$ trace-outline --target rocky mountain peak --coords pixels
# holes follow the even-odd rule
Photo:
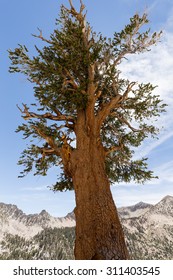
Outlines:
[[[149,207],[153,205],[140,201],[142,202],[140,202],[132,206],[129,206],[129,207],[131,210],[133,212],[139,209],[144,209]]]
[[[4,233],[9,233],[13,235],[18,235],[22,237],[29,238],[33,237],[35,235],[40,232],[44,229],[49,228],[55,228],[71,227],[75,226],[75,221],[73,218],[72,214],[70,214],[63,218],[59,218],[53,217],[45,210],[43,210],[38,214],[31,214],[27,215],[15,205],[10,204],[0,203],[0,236],[3,236]]]
[[[171,196],[165,196],[162,200],[152,207],[151,211],[153,212],[151,213],[160,214],[166,216],[172,216],[173,218],[173,197]]]
[[[16,218],[20,217],[24,215],[23,211],[19,209],[16,205],[10,204],[0,203],[0,211],[1,215],[4,215],[8,217],[12,216]]]
[[[42,210],[39,215],[42,216],[44,216],[49,217],[50,215],[46,210]]]
[[[75,214],[73,210],[72,212],[68,213],[65,217],[66,219],[70,219],[75,220]]]
[[[168,195],[164,197],[160,202],[161,204],[161,202],[164,203],[173,203],[173,196]]]
[[[118,211],[120,215],[120,217],[124,219],[138,217],[142,215],[148,211],[152,206],[152,205],[147,203],[141,202],[140,202],[136,204],[131,206],[126,207],[122,207],[118,209]]]

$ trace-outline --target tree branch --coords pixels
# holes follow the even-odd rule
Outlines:
[[[103,104],[103,107],[101,111],[97,113],[99,114],[97,115],[99,126],[100,128],[102,124],[106,118],[111,112],[114,109],[120,107],[121,103],[125,101],[128,97],[129,92],[131,91],[133,87],[136,83],[134,82],[129,83],[124,93],[121,96],[118,92],[118,90],[115,83],[113,81],[112,85],[113,91],[115,95],[116,96],[112,98],[109,103]]]
[[[65,68],[63,68],[63,70],[65,73],[64,75],[62,72],[62,75],[64,79],[63,86],[70,84],[72,85],[75,90],[79,87],[78,86],[74,78],[69,71]]]
[[[85,22],[84,21],[83,18],[84,20],[84,15],[83,17],[82,13],[85,8],[85,7],[82,1],[80,0],[81,5],[79,14],[74,7],[72,3],[72,0],[69,0],[70,5],[71,9],[71,10],[67,9],[69,8],[63,7],[71,14],[81,23]]]
[[[142,130],[134,128],[127,120],[126,118],[125,118],[121,115],[118,113],[114,112],[110,115],[113,116],[117,117],[117,119],[121,121],[121,122],[125,124],[134,132],[139,132]]]
[[[72,0],[69,0],[70,5],[71,9],[69,10],[68,8],[64,7],[66,10],[67,11],[76,18],[79,22],[82,28],[83,38],[86,49],[87,48],[88,50],[91,46],[92,41],[93,40],[89,41],[91,30],[91,29],[89,25],[86,29],[86,20],[85,22],[86,14],[87,13],[83,14],[83,12],[85,8],[85,5],[84,5],[82,0],[80,0],[80,4],[81,4],[80,8],[80,12],[77,12],[72,3]]]
[[[136,82],[132,82],[128,84],[127,88],[122,96],[122,101],[121,102],[125,101],[128,97],[129,92],[131,91],[133,87],[137,84]]]
[[[140,37],[139,31],[142,26],[148,22],[146,13],[144,13],[141,19],[138,14],[135,15],[133,19],[135,21],[127,26],[127,27],[132,28],[132,32],[128,34],[127,33],[125,38],[122,38],[122,40],[124,40],[125,49],[119,52],[118,56],[117,57],[114,61],[114,64],[115,66],[121,62],[121,59],[125,57],[125,55],[130,54],[134,54],[138,52],[142,52],[144,50],[148,50],[149,47],[154,44],[159,40],[162,33],[162,31],[158,33],[155,32],[150,38],[148,35],[148,31],[145,31],[147,32],[143,34],[145,35],[144,37]],[[133,25],[135,24],[135,28],[133,29]],[[123,41],[121,41],[121,46],[123,43]]]
[[[29,108],[25,105],[27,104],[22,104],[24,108],[23,111],[17,104],[17,107],[23,115],[22,117],[26,120],[28,120],[32,118],[36,118],[47,119],[58,121],[63,121],[72,122],[74,125],[75,121],[74,118],[71,116],[67,116],[63,114],[61,114],[59,110],[53,110],[56,111],[57,115],[54,115],[50,113],[40,114],[35,113],[33,112],[29,112]]]
[[[47,148],[43,147],[41,149],[40,147],[40,151],[44,154],[49,155],[54,155],[55,150],[52,148]]]
[[[42,154],[41,162],[42,161],[44,160],[46,156],[55,155],[55,150],[52,148],[40,147],[39,149],[41,154]]]
[[[80,13],[82,13],[85,8],[85,5],[84,5],[82,0],[80,0],[81,7],[80,8]]]
[[[33,36],[40,39],[45,42],[51,44],[52,44],[52,41],[47,39],[43,37],[42,32],[42,30],[38,28],[37,28],[40,33],[39,35],[32,34],[32,36]]]
[[[99,127],[101,127],[102,123],[104,122],[106,118],[114,108],[119,107],[118,103],[122,100],[122,97],[119,93],[116,97],[112,98],[110,102],[105,104],[105,106],[104,104],[102,110],[98,112],[97,117]]]
[[[107,156],[111,153],[115,151],[119,151],[123,149],[124,146],[121,142],[119,145],[110,147],[109,149],[105,148],[105,155]]]
[[[97,100],[101,95],[102,93],[101,89],[100,91],[99,89],[95,95],[95,103]]]
[[[54,141],[53,138],[53,137],[46,135],[41,129],[36,126],[32,125],[31,127],[36,131],[38,135],[42,137],[44,139],[45,139],[49,146],[53,149],[55,155],[56,154],[57,156],[61,156],[61,148],[57,147],[57,146]]]

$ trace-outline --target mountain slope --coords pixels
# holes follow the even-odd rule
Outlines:
[[[173,259],[173,197],[167,196],[155,205],[149,207],[149,209],[140,216],[127,219],[122,219],[125,234],[128,246],[131,253],[135,259]]]
[[[35,260],[63,260],[74,259],[73,249],[74,247],[75,231],[75,227],[71,228],[47,228],[43,230],[31,238],[30,239],[26,239],[18,235],[14,235],[7,233],[1,242],[1,250],[0,259],[3,260]]]
[[[51,228],[74,227],[75,225],[75,221],[72,215],[68,214],[67,216],[62,218],[58,218],[52,217],[49,213],[44,210],[43,210],[38,214],[32,214],[28,215],[24,214],[22,210],[18,209],[19,208],[15,205],[0,203],[0,238],[2,238],[5,232],[14,235],[18,235],[26,238],[30,238],[34,236],[38,233],[47,228]]]
[[[74,226],[75,226],[74,212],[70,213],[64,218],[57,218],[50,216],[44,209],[40,214],[26,215],[14,205],[8,205],[0,202],[0,259],[74,259],[73,253],[75,234]],[[167,196],[155,205],[152,205],[141,202],[135,205],[127,207],[122,207],[118,209],[120,218],[122,222],[124,230],[127,245],[129,249],[132,259],[173,259],[173,197]]]

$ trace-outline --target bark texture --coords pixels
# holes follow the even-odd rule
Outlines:
[[[78,119],[80,124],[77,128],[77,148],[73,154],[71,160],[73,168],[73,175],[72,173],[74,188],[75,188],[76,204],[75,214],[76,218],[76,231],[75,254],[75,258],[79,260],[96,260],[127,259],[129,258],[125,243],[124,236],[117,212],[110,189],[110,185],[105,170],[105,152],[97,134],[97,129],[93,122],[89,124],[90,130],[86,124],[85,117],[81,115]]]

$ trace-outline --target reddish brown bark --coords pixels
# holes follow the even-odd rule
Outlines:
[[[98,139],[97,130],[94,122],[87,127],[84,115],[78,118],[79,122],[79,126],[77,126],[77,148],[73,154],[71,160],[73,168],[72,177],[75,190],[76,202],[75,217],[76,215],[76,231],[75,254],[75,258],[79,260],[102,259],[102,260],[119,259],[127,259],[129,258],[124,238],[123,232],[112,196],[110,189],[110,185],[105,170],[105,152],[101,143]]]

